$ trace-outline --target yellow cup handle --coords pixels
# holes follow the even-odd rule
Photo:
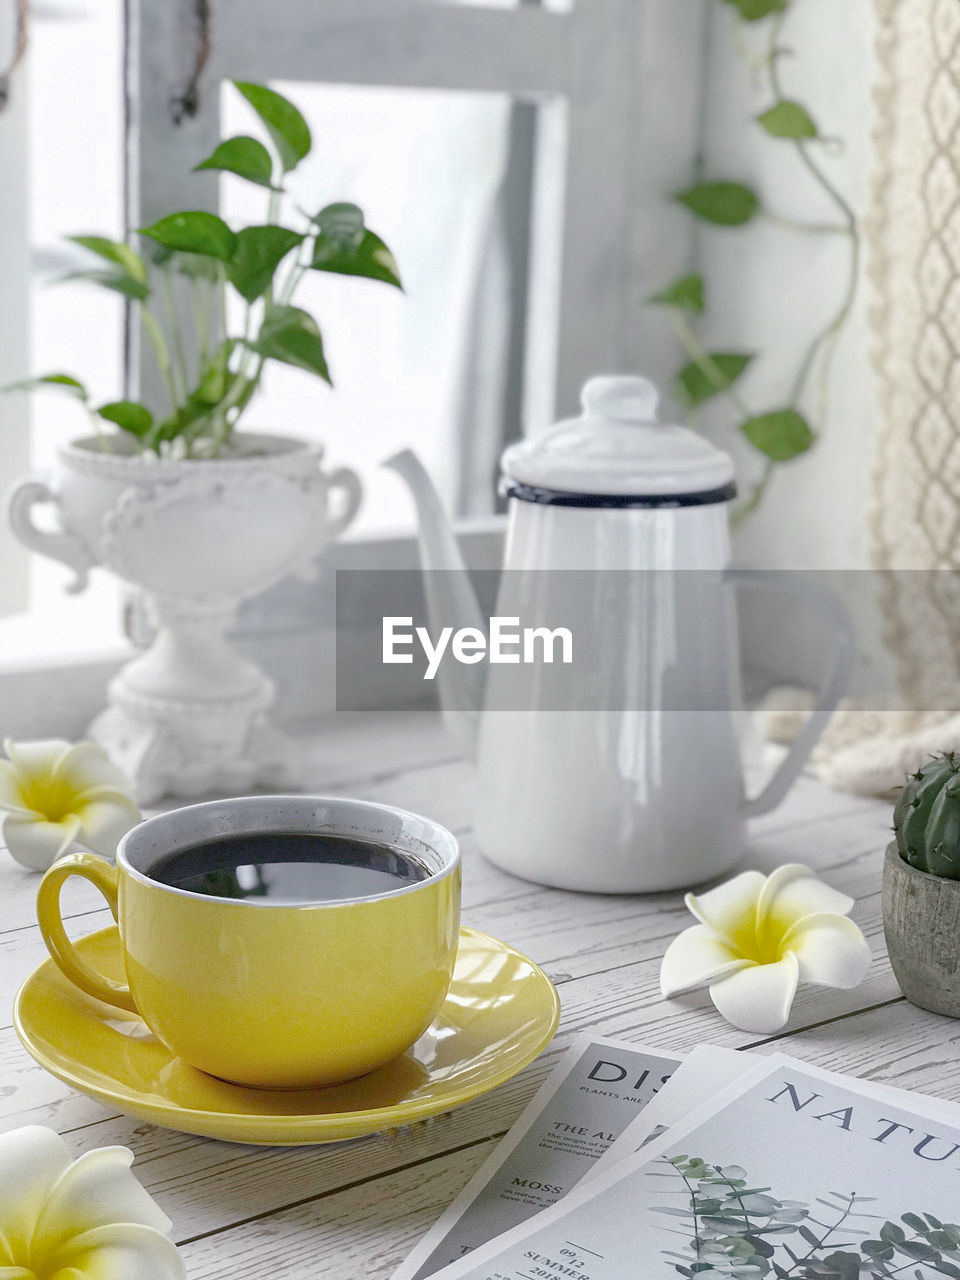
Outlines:
[[[128,987],[97,973],[81,960],[65,930],[61,916],[60,897],[62,885],[70,876],[77,875],[91,882],[105,897],[115,921],[118,917],[118,873],[115,867],[103,859],[86,853],[74,853],[61,858],[45,874],[38,890],[37,909],[39,928],[51,957],[65,976],[87,994],[106,1003],[134,1013],[139,1012]]]

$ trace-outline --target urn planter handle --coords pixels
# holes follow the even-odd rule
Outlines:
[[[325,531],[325,539],[332,542],[351,524],[359,509],[362,498],[362,484],[356,473],[349,468],[343,467],[324,475],[330,494],[339,489],[342,493],[342,511],[328,521]]]
[[[73,571],[75,576],[65,589],[70,593],[80,593],[88,585],[89,571],[98,561],[82,538],[64,527],[58,495],[48,484],[38,479],[27,479],[18,484],[8,498],[8,520],[13,533],[27,548],[63,564]],[[60,526],[57,530],[47,530],[37,526],[33,519],[33,508],[39,504],[53,505],[57,509]]]

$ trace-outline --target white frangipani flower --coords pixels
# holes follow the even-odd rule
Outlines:
[[[687,894],[685,904],[699,922],[679,935],[668,948],[661,967],[661,991],[667,999],[706,985],[718,1012],[737,1029],[771,1035],[785,1026],[800,980],[836,988],[851,989],[864,980],[872,957],[860,928],[847,918],[855,900],[832,889],[801,864],[787,864],[767,876],[750,870],[699,896]]]
[[[6,811],[2,834],[10,854],[19,864],[36,871],[44,871],[75,842],[100,855],[113,858],[120,838],[141,820],[139,811],[131,796],[131,784],[98,744],[89,741],[73,745],[63,739],[17,743],[7,740],[4,744],[8,759],[0,759],[0,811]]]
[[[171,1223],[130,1171],[134,1155],[124,1147],[112,1147],[91,1151],[74,1161],[64,1140],[48,1127],[28,1126],[0,1135],[0,1280],[183,1280],[187,1273],[176,1247],[169,1238]]]

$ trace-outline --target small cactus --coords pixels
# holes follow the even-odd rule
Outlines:
[[[937,876],[960,881],[960,755],[951,753],[931,759],[906,781],[894,808],[894,828],[898,849],[902,858],[913,867]]]

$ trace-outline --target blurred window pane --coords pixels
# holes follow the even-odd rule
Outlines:
[[[300,371],[268,364],[264,391],[245,416],[243,425],[319,436],[335,459],[357,467],[365,477],[366,499],[358,528],[380,530],[410,525],[410,505],[397,482],[378,468],[379,461],[404,446],[414,447],[430,469],[451,506],[457,507],[463,438],[478,350],[477,298],[490,275],[498,275],[497,205],[507,164],[512,101],[504,96],[437,91],[280,83],[276,87],[299,105],[309,120],[315,149],[291,180],[297,206],[315,212],[331,201],[350,200],[363,207],[369,225],[386,240],[397,258],[406,291],[402,294],[380,283],[310,272],[297,293],[298,304],[315,314],[322,328],[335,391]],[[265,194],[233,177],[224,178],[222,209],[228,219],[257,220],[265,216]],[[224,128],[229,133],[256,129],[248,106],[229,85],[223,95]],[[493,355],[485,366],[489,379],[501,377]],[[506,307],[503,295],[486,300],[488,308]],[[504,315],[498,328],[502,335],[509,319]]]
[[[67,235],[95,232],[118,238],[123,232],[123,0],[58,0],[57,4],[39,6],[31,31],[26,90],[29,99],[30,209],[34,279],[31,303],[30,362],[35,372],[66,371],[88,383],[95,404],[117,398],[123,387],[123,307],[120,298],[86,284],[54,285],[52,280],[90,260],[64,243]],[[37,555],[31,556],[31,610],[68,621],[78,642],[116,635],[117,587],[112,576],[96,573],[82,596],[64,596],[65,569]],[[92,429],[82,409],[70,397],[39,393],[33,403],[32,464],[36,470],[52,467],[58,445]]]

